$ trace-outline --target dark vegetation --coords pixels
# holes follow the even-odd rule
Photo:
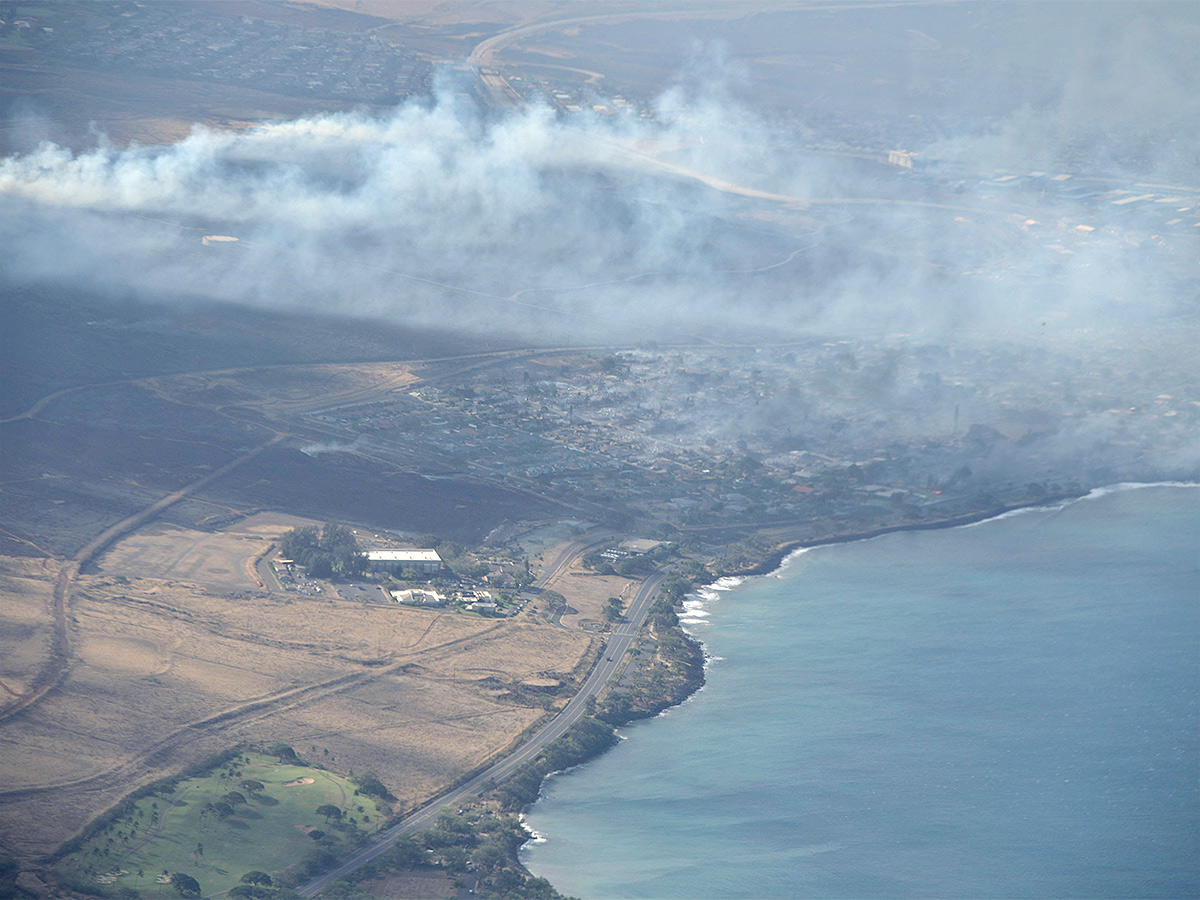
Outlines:
[[[366,560],[351,529],[332,523],[326,523],[320,531],[314,526],[307,526],[290,530],[280,539],[280,551],[283,557],[294,560],[304,566],[311,577],[328,578],[334,574],[354,576],[361,575],[366,569]]]
[[[361,794],[392,802],[396,799],[377,777],[369,771],[360,775],[353,776],[351,780],[357,785],[356,794]]]
[[[343,879],[330,887],[324,895],[342,900],[364,900],[371,896],[363,889],[370,883],[390,872],[435,869],[460,877],[459,885],[468,884],[472,874],[475,880],[475,895],[484,898],[506,898],[510,900],[566,900],[546,879],[530,876],[519,860],[519,849],[530,837],[515,815],[496,813],[487,808],[473,807],[455,811],[447,807],[439,816],[434,826],[399,840],[385,853],[356,872],[353,879]]]
[[[494,814],[489,809],[452,814],[448,811],[441,815],[435,827],[418,833],[411,839],[416,850],[426,856],[433,856],[439,864],[453,874],[460,874],[468,865],[476,877],[476,895],[483,897],[510,898],[527,898],[531,900],[559,900],[563,897],[546,879],[530,876],[519,861],[518,852],[529,836],[515,816]]]
[[[170,875],[170,882],[180,895],[186,897],[200,896],[201,888],[196,879],[189,875],[177,872]]]
[[[574,724],[564,735],[546,747],[540,755],[490,791],[488,801],[500,805],[501,813],[484,807],[443,811],[434,826],[401,839],[379,858],[355,872],[353,880],[343,879],[331,886],[327,895],[349,899],[370,896],[363,891],[365,885],[390,871],[406,871],[434,866],[454,875],[474,873],[476,896],[538,900],[558,900],[562,897],[545,878],[531,877],[519,860],[518,850],[530,837],[514,814],[536,801],[542,782],[548,774],[585,762],[613,746],[617,739],[611,726],[588,716]]]
[[[0,900],[16,900],[32,896],[18,886],[17,879],[21,870],[19,864],[11,858],[6,856],[0,856]]]

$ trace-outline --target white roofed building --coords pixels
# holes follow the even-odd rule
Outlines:
[[[423,575],[436,574],[442,570],[443,564],[439,554],[434,550],[396,549],[379,549],[366,551],[368,567],[371,571],[382,571],[394,574],[405,573]]]

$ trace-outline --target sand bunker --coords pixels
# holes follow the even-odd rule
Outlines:
[[[306,776],[282,784],[283,787],[289,787],[313,784],[315,779],[311,777]]]

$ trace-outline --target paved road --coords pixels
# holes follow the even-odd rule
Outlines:
[[[606,543],[612,539],[616,533],[610,530],[588,531],[562,548],[556,556],[546,563],[542,574],[533,582],[533,586],[539,588],[545,588],[579,557],[592,548]]]
[[[510,775],[522,765],[534,759],[547,744],[559,737],[584,715],[589,699],[597,695],[619,669],[627,652],[644,622],[656,592],[668,573],[659,570],[644,581],[631,603],[625,619],[611,635],[599,660],[577,694],[561,712],[515,752],[457,788],[440,796],[421,809],[381,832],[370,842],[347,857],[334,869],[302,886],[298,892],[305,898],[313,897],[334,881],[351,873],[385,852],[402,837],[433,825],[443,806],[458,806],[467,797],[480,793]]]

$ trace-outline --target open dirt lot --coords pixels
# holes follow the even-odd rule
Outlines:
[[[199,531],[161,522],[152,524],[126,538],[103,558],[100,567],[103,573],[113,576],[152,578],[169,581],[179,580],[215,588],[242,589],[257,589],[259,579],[251,572],[251,564],[256,556],[266,550],[281,533],[292,528],[321,525],[319,521],[277,513],[261,513],[247,518],[236,525],[216,533]]]
[[[232,572],[259,543],[245,538],[278,525],[252,520],[227,535],[208,535],[197,544],[184,529],[161,528],[114,553],[100,573],[79,578],[71,603],[73,662],[63,683],[31,708],[0,723],[0,846],[27,859],[49,851],[138,784],[160,777],[241,740],[283,741],[346,769],[376,771],[405,807],[417,802],[509,745],[556,701],[555,687],[575,682],[592,659],[594,638],[526,620],[489,620],[408,608],[305,598],[138,576],[128,564],[119,578],[112,574],[122,560],[172,559],[169,545],[175,541],[177,567],[196,559],[224,559]],[[6,602],[2,626],[4,682],[19,690],[46,650],[53,575],[42,571],[42,560],[0,559]],[[532,701],[520,687],[525,681],[546,686]]]
[[[164,397],[190,405],[219,407],[229,405],[243,406],[266,413],[297,414],[325,407],[378,400],[417,381],[410,365],[402,363],[358,363],[354,364],[271,367],[169,376],[147,380],[146,385]]]
[[[453,877],[437,872],[428,872],[414,871],[377,880],[368,886],[369,893],[380,898],[406,898],[406,900],[440,900],[459,896]]]
[[[591,628],[602,624],[602,610],[609,597],[619,597],[625,604],[638,584],[624,577],[596,575],[577,561],[560,576],[552,581],[547,587],[562,594],[567,598],[569,606],[576,611],[563,614],[560,619],[563,625],[576,628]]]

